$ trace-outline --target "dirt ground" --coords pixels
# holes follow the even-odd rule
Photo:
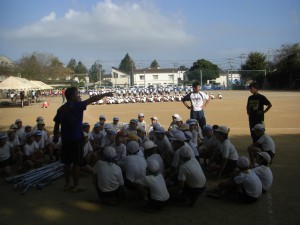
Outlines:
[[[266,132],[272,136],[276,144],[276,156],[271,167],[274,175],[274,182],[271,190],[262,197],[257,203],[250,205],[242,205],[230,199],[213,199],[202,196],[198,199],[195,207],[191,208],[177,204],[172,204],[158,212],[150,213],[142,210],[142,201],[133,195],[129,195],[126,200],[115,207],[108,207],[95,202],[97,195],[92,186],[91,179],[86,173],[81,176],[81,183],[89,188],[86,192],[78,193],[62,192],[63,180],[49,186],[42,190],[31,190],[23,196],[16,190],[12,190],[11,185],[4,184],[1,178],[0,191],[0,225],[35,224],[81,225],[92,224],[142,224],[146,225],[155,224],[173,225],[180,224],[203,224],[207,225],[214,224],[252,224],[277,225],[300,224],[299,208],[300,196],[299,192],[300,182],[300,92],[282,92],[260,91],[272,102],[273,107],[266,115]],[[207,124],[227,125],[231,129],[230,138],[238,150],[239,154],[247,156],[246,148],[251,143],[245,107],[249,91],[222,91],[223,100],[211,100],[206,110]],[[172,113],[179,113],[183,119],[188,119],[189,113],[181,102],[169,103],[126,104],[120,105],[89,105],[84,116],[84,122],[95,123],[100,115],[105,114],[108,120],[112,120],[113,116],[119,116],[121,121],[127,122],[132,118],[136,118],[138,113],[143,112],[149,125],[150,117],[154,115],[158,116],[160,122],[166,129],[170,122]],[[37,116],[43,116],[45,120],[47,129],[53,130],[53,118],[57,109],[61,104],[61,97],[47,99],[51,106],[47,109],[42,109],[40,104],[35,104],[21,108],[0,108],[0,130],[7,130],[8,126],[18,118],[23,119],[23,125],[29,124],[33,125]],[[214,178],[208,178],[207,187],[213,187],[218,183]]]

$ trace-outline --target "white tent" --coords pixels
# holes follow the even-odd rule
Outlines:
[[[43,81],[30,80],[30,82],[34,83],[40,86],[41,88],[41,90],[50,90],[54,89],[50,86],[42,82]]]
[[[28,90],[37,89],[36,85],[31,84],[29,81],[23,78],[20,78],[11,76],[1,82],[0,85],[0,90]]]

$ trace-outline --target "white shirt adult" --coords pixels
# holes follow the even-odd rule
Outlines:
[[[166,186],[165,181],[161,173],[160,173],[156,176],[152,175],[148,175],[143,178],[136,181],[136,183],[148,188],[150,191],[150,196],[152,200],[161,201],[166,201],[168,200],[170,196]]]
[[[262,184],[259,178],[253,170],[249,169],[248,172],[241,172],[240,175],[239,175],[235,177],[234,178],[235,183],[240,184],[241,184],[248,195],[254,198],[259,198],[262,194]]]
[[[193,111],[199,111],[203,110],[204,100],[207,101],[209,100],[209,96],[205,93],[200,91],[198,92],[192,92],[186,95],[182,100],[183,101],[190,101],[192,106]]]
[[[222,143],[220,145],[220,149],[222,157],[225,158],[232,160],[237,160],[238,158],[238,154],[235,147],[234,146],[230,141],[231,140],[227,139]]]
[[[32,144],[28,144],[28,143],[25,144],[23,149],[24,151],[25,156],[29,156],[33,154],[35,151],[39,149],[39,147],[35,141],[33,141]]]
[[[261,145],[261,147],[263,150],[264,151],[271,151],[274,155],[275,153],[275,144],[273,140],[269,135],[265,134],[261,136],[257,141],[257,143]]]
[[[206,184],[206,178],[204,174],[200,165],[197,160],[190,159],[180,166],[179,171],[178,179],[179,181],[183,181],[191,188],[204,188]]]
[[[271,170],[270,167],[264,165],[260,165],[260,166],[254,168],[253,170],[260,179],[261,181],[263,190],[265,191],[269,190],[272,184],[273,180],[273,175]]]
[[[105,161],[99,160],[95,165],[93,168],[93,173],[97,175],[98,179],[98,185],[99,189],[103,192],[109,192],[117,190],[120,186],[124,185],[124,179],[123,181],[122,171],[120,167],[113,163],[112,163]]]
[[[144,178],[142,177],[146,176],[146,170],[147,164],[145,158],[141,156],[137,155],[129,155],[125,158],[124,162],[124,166],[126,177],[129,181],[134,182],[139,179]]]
[[[147,161],[156,160],[159,164],[159,174],[160,172],[163,176],[165,173],[165,169],[162,157],[158,154],[156,153],[154,154],[153,154],[148,157],[147,157],[146,161],[149,162]]]

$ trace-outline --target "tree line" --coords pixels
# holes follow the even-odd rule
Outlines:
[[[274,89],[300,89],[300,43],[286,44],[276,50],[271,60],[266,54],[258,52],[250,52],[245,61],[237,71],[241,76],[241,81],[240,85],[243,85],[250,81],[256,81],[261,87],[265,87],[267,82],[269,88]],[[102,65],[97,61],[88,69],[82,62],[72,58],[65,67],[58,57],[45,53],[40,53],[35,52],[23,56],[16,62],[14,67],[6,67],[0,64],[0,75],[7,75],[20,76],[32,80],[39,80],[46,82],[50,79],[54,80],[59,79],[65,79],[67,75],[78,74],[87,74],[91,82],[95,82],[103,79],[105,72]],[[204,59],[197,59],[189,69],[184,66],[179,66],[177,70],[185,71],[185,75],[190,82],[202,78],[203,84],[210,80],[214,80],[219,77],[222,70],[216,64]],[[131,76],[136,68],[134,60],[127,53],[121,61],[118,68]],[[153,60],[148,68],[159,68],[158,60]]]

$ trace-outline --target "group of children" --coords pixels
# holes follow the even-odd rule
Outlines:
[[[151,124],[147,127],[144,114],[140,113],[136,119],[131,119],[128,124],[119,124],[119,117],[114,117],[112,123],[108,123],[105,116],[101,115],[98,121],[92,127],[87,123],[82,123],[82,130],[84,135],[83,160],[81,164],[81,169],[92,174],[94,186],[102,202],[109,204],[115,204],[125,196],[125,190],[140,194],[151,209],[159,209],[168,204],[171,200],[187,202],[190,207],[194,206],[198,197],[204,192],[209,197],[220,197],[229,192],[234,192],[245,202],[253,202],[258,200],[264,192],[269,190],[272,184],[273,177],[269,166],[275,154],[275,145],[271,137],[266,134],[263,126],[259,124],[253,128],[259,139],[248,147],[249,158],[239,155],[229,138],[230,129],[225,126],[207,125],[201,128],[198,124],[197,120],[189,119],[185,121],[177,114],[172,115],[172,120],[168,128],[164,129],[160,124],[156,115],[151,117]],[[25,166],[29,168],[40,166],[45,154],[49,156],[50,161],[60,159],[61,140],[54,142],[45,129],[45,124],[42,118],[38,117],[36,127],[27,126],[23,127],[20,119],[16,120],[7,133],[0,133],[0,170],[6,174],[10,174],[10,165],[15,162],[19,171]],[[217,178],[228,178],[228,181],[222,182],[215,188],[211,190],[206,190],[206,173],[215,174]]]

